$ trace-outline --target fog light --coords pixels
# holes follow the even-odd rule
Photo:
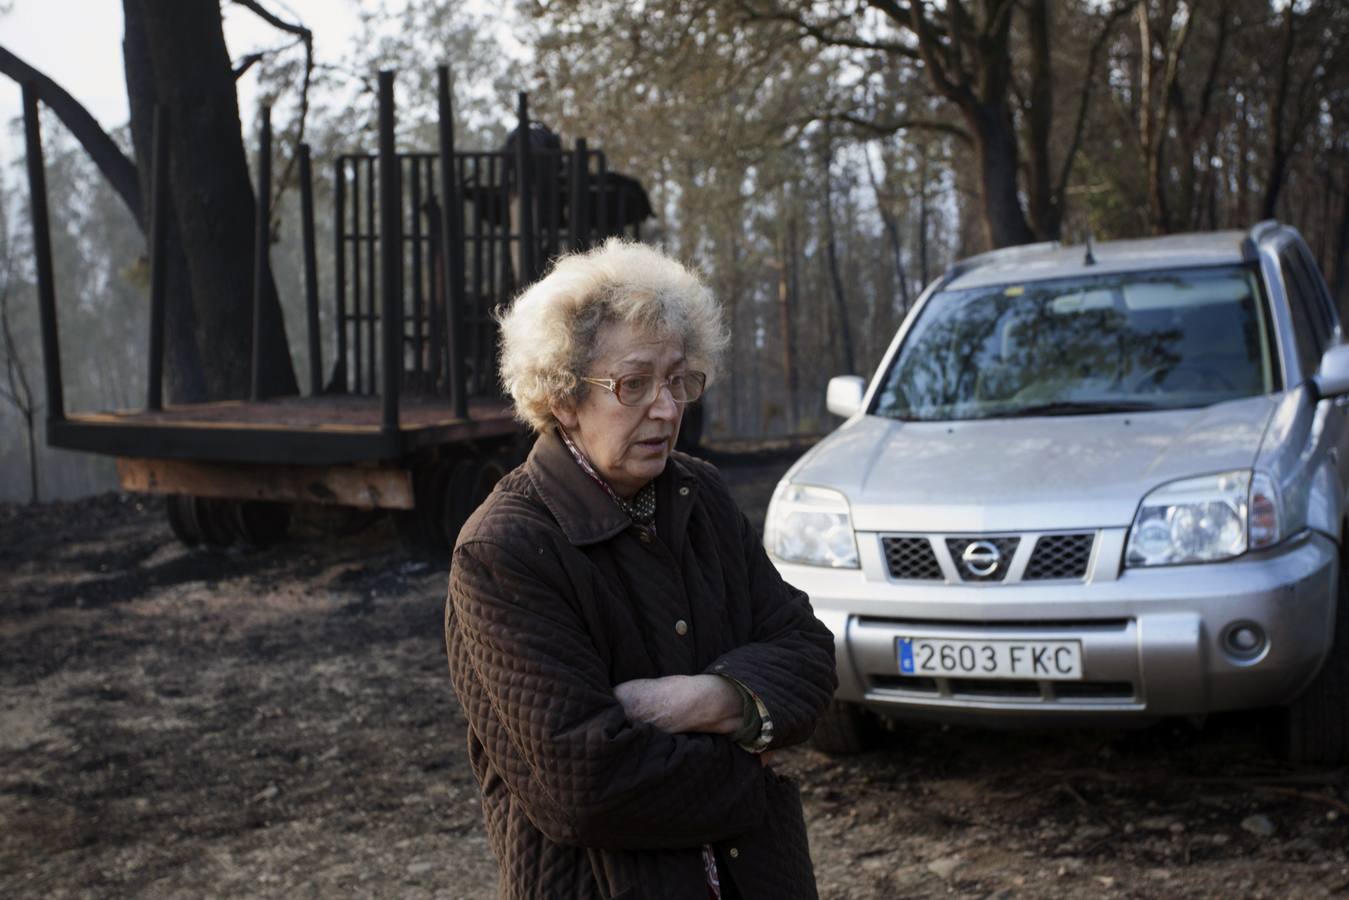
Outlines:
[[[1230,655],[1243,660],[1249,660],[1260,655],[1265,651],[1268,641],[1264,630],[1256,623],[1245,621],[1233,623],[1227,627],[1222,641],[1224,648]]]

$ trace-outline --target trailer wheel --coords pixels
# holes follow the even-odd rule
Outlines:
[[[284,539],[289,529],[291,513],[289,506],[279,503],[256,501],[230,501],[237,535],[245,543],[257,549],[264,549],[272,546]]]
[[[238,538],[231,501],[216,498],[202,497],[193,497],[193,504],[197,522],[205,544],[216,547],[227,547],[233,544]]]
[[[496,483],[505,475],[505,467],[493,457],[462,460],[456,467],[445,491],[440,528],[447,550],[452,550],[459,533],[466,521],[491,492]]]
[[[453,461],[438,461],[428,465],[418,466],[413,472],[414,510],[396,510],[393,517],[401,544],[410,554],[419,555],[443,556],[448,552],[439,525],[446,486],[457,463]]]
[[[186,495],[170,495],[165,498],[166,513],[170,528],[175,537],[185,546],[194,547],[201,543],[203,536],[196,520],[194,497]]]

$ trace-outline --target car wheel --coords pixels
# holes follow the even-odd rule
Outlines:
[[[835,700],[827,707],[818,720],[812,739],[813,746],[819,751],[832,755],[851,755],[875,748],[880,743],[881,731],[875,715],[859,705]]]
[[[1306,690],[1283,712],[1283,756],[1294,762],[1337,765],[1349,762],[1349,575],[1342,565],[1339,579],[1334,637],[1330,653],[1321,670]]]

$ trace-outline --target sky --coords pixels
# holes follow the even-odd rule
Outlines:
[[[17,57],[52,78],[85,106],[107,131],[126,123],[128,116],[121,48],[123,29],[122,4],[116,0],[13,0],[12,12],[0,16],[0,43]],[[301,22],[314,32],[316,58],[333,62],[344,56],[359,32],[359,0],[264,0],[263,6],[284,20]],[[222,7],[227,46],[232,59],[236,60],[252,51],[287,43],[293,38],[273,28],[245,8],[226,2]],[[0,148],[0,164],[7,165],[22,157],[22,128],[12,129],[9,123],[22,114],[21,90],[15,82],[0,76],[0,120],[5,126]],[[239,82],[240,112],[246,122],[255,103],[255,80],[246,74]]]

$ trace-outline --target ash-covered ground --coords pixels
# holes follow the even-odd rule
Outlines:
[[[450,688],[441,633],[444,566],[410,557],[386,521],[352,513],[300,515],[287,542],[266,551],[188,549],[172,539],[159,500],[106,494],[76,503],[0,507],[0,897],[489,897],[496,879],[464,746],[464,723]],[[1232,715],[1205,724],[1167,723],[1136,731],[986,731],[904,724],[881,751],[839,761],[804,747],[781,754],[776,764],[801,783],[822,897],[1324,897],[1349,895],[1349,774],[1284,765],[1269,753],[1257,715]],[[771,489],[797,450],[712,453],[750,515],[760,521]]]

